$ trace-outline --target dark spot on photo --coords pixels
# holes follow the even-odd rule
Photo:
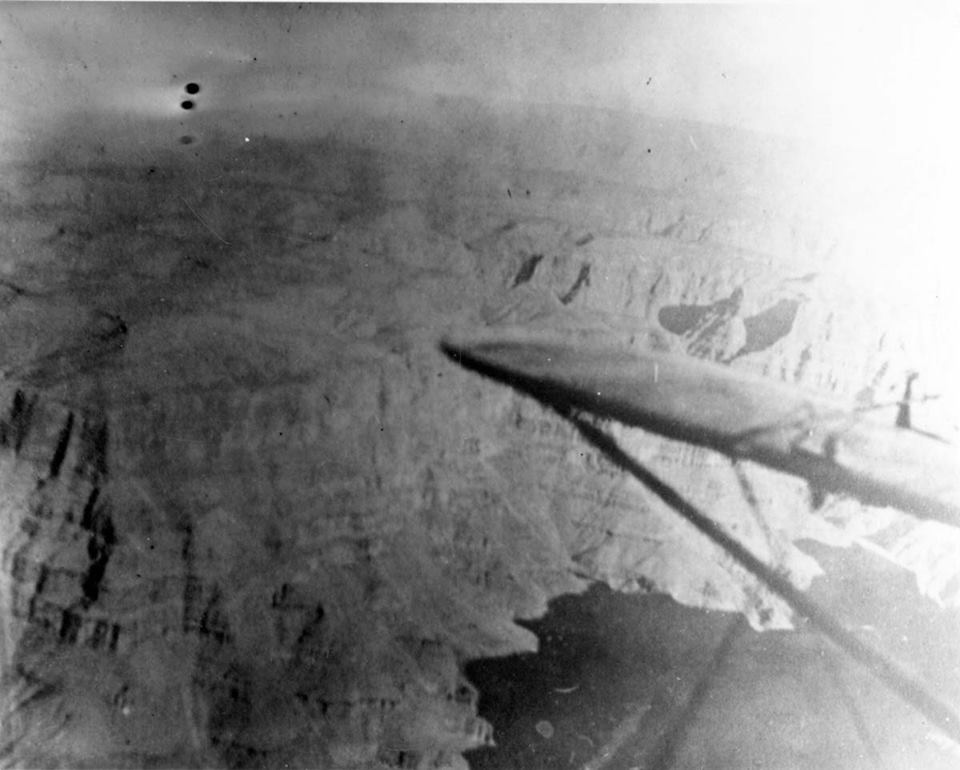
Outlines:
[[[800,304],[797,300],[782,299],[773,306],[757,314],[743,319],[746,333],[746,342],[738,355],[765,350],[787,335],[792,329]]]
[[[532,278],[537,267],[543,258],[543,254],[536,254],[527,258],[521,266],[515,277],[513,285],[515,287],[527,282]]]
[[[742,299],[743,294],[742,289],[738,288],[728,297],[708,305],[688,305],[682,304],[663,307],[658,313],[658,320],[662,327],[672,333],[682,335],[695,332],[711,321],[723,321],[728,319],[738,312]]]
[[[568,292],[559,298],[561,303],[564,305],[570,304],[582,288],[590,285],[590,265],[585,263],[581,267],[576,280]]]

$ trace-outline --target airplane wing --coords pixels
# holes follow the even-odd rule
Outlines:
[[[844,405],[788,384],[749,375],[733,368],[675,354],[627,349],[604,343],[569,342],[555,336],[511,328],[483,337],[444,340],[442,347],[448,356],[466,367],[513,386],[556,406],[571,407],[676,439],[713,448],[734,458],[747,459],[806,479],[813,489],[854,496],[866,504],[894,507],[925,518],[960,526],[960,448],[935,438],[879,420],[874,414],[853,411]]]
[[[629,350],[583,341],[572,343],[515,330],[490,337],[443,341],[445,354],[466,367],[520,389],[561,410],[581,410],[678,439],[707,446],[737,458],[746,458],[802,477],[817,487],[854,495],[865,502],[902,508],[920,516],[960,524],[960,488],[957,455],[949,444],[895,425],[889,426],[788,385],[745,375],[732,369],[673,354]],[[582,435],[710,538],[823,633],[960,745],[960,718],[953,707],[885,653],[864,642],[824,608],[797,589],[790,580],[762,560],[671,487],[634,460],[607,435],[575,413],[570,416]]]

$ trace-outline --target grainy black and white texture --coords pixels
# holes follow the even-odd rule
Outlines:
[[[948,392],[953,382],[940,301],[919,302],[908,277],[893,291],[846,269],[845,254],[864,249],[836,190],[857,188],[808,139],[774,132],[769,110],[746,99],[761,65],[733,54],[738,31],[756,33],[756,22],[711,10],[281,7],[94,9],[5,7],[0,48],[11,100],[4,108],[0,186],[0,583],[3,722],[0,762],[12,767],[466,767],[463,753],[491,742],[465,662],[537,649],[537,637],[516,620],[541,617],[550,601],[599,581],[619,591],[659,591],[688,606],[740,612],[755,629],[791,628],[790,611],[732,560],[582,441],[572,427],[535,401],[457,367],[437,349],[444,334],[509,324],[593,334],[707,359],[878,409],[892,421],[908,372],[920,371],[913,395]],[[806,485],[684,444],[622,430],[630,450],[803,588],[821,568],[796,542],[870,543],[918,574],[924,594],[955,610],[960,589],[949,564],[958,536],[898,513],[831,498],[815,511]],[[952,438],[949,400],[943,397],[917,418]],[[732,65],[703,81],[714,59]],[[627,84],[618,57],[635,62]],[[960,692],[952,667],[942,684]],[[864,221],[895,231],[898,221]]]

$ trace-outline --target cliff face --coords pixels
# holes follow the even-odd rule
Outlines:
[[[95,143],[55,141],[10,164],[3,196],[0,439],[5,764],[12,766],[465,766],[461,753],[492,740],[461,667],[465,660],[536,649],[537,638],[513,621],[542,615],[549,600],[600,579],[621,590],[662,591],[689,605],[743,612],[756,628],[789,628],[790,611],[717,548],[580,440],[569,425],[534,401],[454,367],[436,348],[444,332],[506,323],[612,335],[625,345],[651,345],[717,361],[873,406],[899,399],[907,370],[920,369],[934,391],[945,375],[923,319],[851,283],[836,267],[844,247],[811,192],[824,182],[806,173],[793,145],[744,132],[614,112],[557,107],[482,106],[468,100],[444,99],[398,107],[388,116],[318,113],[315,136],[279,139],[268,130],[233,131],[227,114],[197,119],[185,144],[148,122],[127,124],[127,135]],[[793,544],[804,537],[840,543],[881,530],[882,545],[914,566],[930,563],[902,545],[918,531],[912,519],[835,500],[813,513],[807,488],[791,479],[638,431],[618,431],[626,446],[802,587],[820,568]],[[946,603],[957,599],[945,575],[927,574],[926,589]],[[132,146],[130,133],[155,138],[146,150]]]

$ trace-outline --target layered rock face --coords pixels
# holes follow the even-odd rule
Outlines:
[[[819,390],[867,407],[897,401],[911,369],[939,388],[937,347],[912,309],[887,305],[838,271],[844,246],[816,201],[821,180],[806,171],[794,145],[745,132],[578,108],[491,106],[448,99],[406,106],[387,116],[324,113],[313,136],[279,139],[268,131],[233,133],[225,116],[195,126],[187,145],[146,125],[127,127],[156,138],[146,151],[123,138],[92,144],[60,141],[9,164],[3,199],[0,418],[4,739],[2,761],[9,766],[466,767],[463,752],[492,741],[460,666],[469,659],[535,650],[538,640],[514,620],[540,616],[550,599],[601,580],[620,590],[664,591],[690,605],[743,612],[756,628],[789,628],[791,612],[726,555],[582,441],[564,420],[529,398],[455,367],[436,346],[444,333],[508,324],[612,336],[622,344],[658,346]],[[690,446],[611,426],[636,456],[707,509],[758,554],[805,586],[819,570],[793,543],[807,537],[840,544],[873,532],[891,553],[918,529],[913,519],[836,500],[814,512],[804,484]],[[925,588],[944,602],[956,601],[956,585],[931,573]]]

